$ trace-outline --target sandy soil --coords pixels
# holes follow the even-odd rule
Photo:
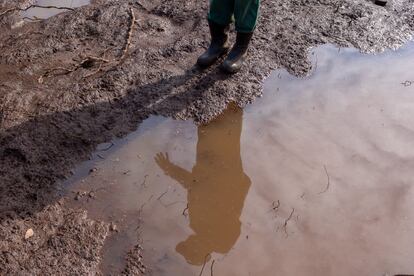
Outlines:
[[[414,3],[410,1],[396,1],[385,9],[364,0],[283,0],[263,1],[260,23],[251,49],[249,62],[243,72],[231,78],[222,75],[215,66],[203,72],[193,67],[194,61],[206,43],[208,37],[205,19],[208,1],[168,0],[118,1],[108,0],[67,12],[40,22],[22,24],[14,12],[0,16],[0,167],[0,235],[4,241],[0,247],[0,274],[37,274],[40,270],[45,274],[99,274],[99,253],[108,231],[104,224],[90,221],[85,215],[62,209],[58,203],[61,197],[58,183],[70,175],[75,164],[87,159],[97,145],[133,131],[142,120],[153,113],[182,119],[193,118],[198,122],[206,122],[221,112],[231,100],[243,106],[261,95],[261,82],[274,68],[283,67],[295,75],[304,75],[310,72],[312,66],[307,55],[309,47],[327,43],[356,47],[365,52],[375,52],[400,46],[411,37],[414,26]],[[0,11],[16,6],[16,1],[3,0],[0,4]],[[29,227],[36,227],[34,238],[24,241],[25,230]],[[138,274],[131,260],[126,274]],[[17,2],[22,7],[32,2],[22,0]],[[73,261],[83,264],[69,270]],[[136,256],[134,249],[130,256]]]

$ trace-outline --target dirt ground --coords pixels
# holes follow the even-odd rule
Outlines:
[[[386,48],[396,48],[411,38],[414,28],[414,2],[407,0],[395,0],[385,9],[365,0],[263,0],[260,20],[251,49],[249,62],[241,73],[233,77],[223,76],[215,66],[203,72],[193,66],[195,59],[207,44],[208,35],[205,17],[209,1],[179,0],[105,1],[99,0],[88,6],[69,11],[40,22],[22,23],[16,12],[2,13],[10,8],[27,6],[34,1],[1,0],[0,5],[0,253],[0,275],[99,275],[100,251],[110,229],[106,223],[89,220],[84,212],[69,210],[63,207],[59,183],[70,176],[75,165],[88,158],[97,145],[135,130],[140,122],[152,114],[184,119],[192,118],[199,123],[207,122],[225,109],[228,103],[234,101],[242,107],[260,96],[262,80],[274,69],[284,66],[291,74],[302,75],[310,73],[312,66],[308,53],[309,48],[320,44],[331,43],[344,47],[355,47],[365,52],[379,52]],[[125,275],[139,275],[143,264],[139,261],[140,247],[131,250]],[[25,241],[25,233],[30,228],[34,229],[34,236]]]

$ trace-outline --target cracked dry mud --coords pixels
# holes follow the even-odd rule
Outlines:
[[[300,77],[311,72],[312,64],[308,54],[308,48],[329,42],[344,47],[355,47],[364,52],[379,52],[387,48],[397,48],[410,39],[414,28],[414,2],[406,0],[394,1],[386,8],[379,7],[366,0],[263,0],[260,20],[249,55],[249,61],[241,73],[232,77],[221,75],[216,66],[202,72],[192,65],[207,43],[208,38],[206,21],[207,1],[162,0],[148,1],[99,1],[55,16],[43,21],[23,24],[17,13],[8,13],[0,17],[0,248],[0,274],[13,275],[35,274],[40,271],[48,275],[64,274],[93,275],[100,274],[100,252],[108,232],[108,225],[90,220],[80,211],[69,210],[62,206],[58,183],[67,178],[76,164],[87,159],[97,145],[125,135],[136,129],[139,123],[150,115],[155,114],[184,119],[192,118],[199,123],[207,122],[222,112],[230,101],[243,106],[261,95],[262,80],[274,69],[282,67]],[[139,264],[134,258],[139,250],[132,248],[125,274],[140,275]],[[93,60],[71,72],[56,70],[46,75],[40,83],[39,77],[56,68],[74,68],[91,55],[113,62],[100,62]],[[24,7],[35,2],[2,0],[0,4],[0,12],[16,6]],[[118,63],[126,47],[131,21],[131,7],[136,18],[126,59]],[[28,228],[35,229],[33,238],[25,242],[24,235]],[[102,69],[91,76],[97,69]]]

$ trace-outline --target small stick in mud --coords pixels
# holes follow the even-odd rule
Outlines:
[[[84,78],[88,78],[97,74],[102,71],[103,63],[108,63],[111,67],[111,65],[116,66],[122,63],[125,59],[131,46],[134,28],[136,23],[136,17],[132,7],[130,9],[130,13],[131,19],[129,27],[126,43],[121,56],[118,61],[111,61],[105,58],[105,53],[112,48],[106,49],[103,53],[103,57],[88,56],[78,64],[75,65],[71,68],[65,68],[61,67],[53,68],[48,70],[42,75],[38,79],[38,83],[42,84],[45,78],[51,74],[56,71],[64,71],[63,75],[64,74],[68,74],[76,71],[81,68],[88,68],[93,66],[94,62],[100,62],[98,69],[82,77]],[[46,6],[51,8],[54,6]]]
[[[183,210],[182,215],[186,217],[187,217],[187,213],[185,212],[189,209],[189,205],[187,202],[186,208]]]
[[[97,74],[102,71],[102,67],[104,63],[105,62],[109,63],[109,60],[105,59],[105,56],[107,52],[111,49],[113,48],[110,47],[103,51],[102,55],[101,53],[102,58],[98,58],[101,59],[103,62],[99,64],[99,65],[98,69],[94,71],[89,74],[86,75],[82,78],[88,78]]]
[[[119,60],[117,61],[110,61],[112,62],[106,61],[111,65],[116,66],[122,63],[125,59],[130,48],[132,41],[133,33],[136,22],[136,17],[132,7],[131,9],[130,7],[130,13],[131,19],[128,33],[126,43],[121,56]],[[102,64],[100,64],[99,68],[91,73],[84,76],[83,78],[88,78],[93,76],[97,74],[102,71],[103,71],[102,66]],[[105,53],[109,49],[105,50],[103,54],[105,55]]]
[[[44,78],[48,77],[51,74],[56,71],[64,71],[63,75],[64,74],[68,74],[74,72],[80,68],[87,68],[93,66],[93,63],[97,61],[100,62],[109,63],[109,60],[103,58],[92,56],[88,56],[79,63],[75,65],[71,68],[56,67],[48,70],[42,75],[38,78],[38,83],[42,84],[44,82]]]
[[[199,276],[202,276],[205,266],[207,262],[207,258],[212,255],[209,253],[205,256],[205,257],[203,265],[201,270]]]
[[[144,179],[140,186],[146,188],[147,186],[146,185],[146,181],[149,176],[150,175],[146,175],[145,174]]]
[[[48,6],[45,6],[33,4],[34,5],[29,5],[28,7],[24,8],[16,7],[7,9],[4,11],[0,13],[0,17],[12,12],[17,11],[26,11],[32,8],[37,8],[54,9],[67,10],[74,11],[74,9],[69,7]]]
[[[330,178],[329,174],[325,165],[324,166],[325,173],[327,177],[327,184],[326,188],[322,191],[317,194],[321,194],[324,193],[328,191],[330,186]]]
[[[38,78],[38,83],[42,84],[44,82],[44,78],[48,76],[52,73],[56,71],[64,71],[63,75],[64,74],[68,74],[75,71],[75,69],[71,69],[60,67],[56,67],[58,68],[53,68],[48,70],[42,75]]]
[[[211,276],[213,276],[214,275],[213,270],[215,262],[215,260],[213,260],[211,266],[211,271],[210,269],[211,273]]]
[[[7,9],[1,13],[0,12],[0,17],[5,15],[11,12],[18,10],[18,8],[9,8],[11,9]]]
[[[287,227],[288,223],[292,218],[295,211],[295,210],[293,207],[292,210],[288,218],[285,220],[283,225],[284,231],[286,235],[287,238],[289,235],[287,231]]]
[[[158,200],[160,200],[164,195],[168,193],[169,189],[166,190],[168,191],[166,191],[160,195],[157,199]]]
[[[98,154],[97,153],[97,157],[103,160],[105,160],[105,159],[102,155]]]
[[[130,8],[130,14],[131,18],[129,30],[127,37],[127,40],[122,55],[117,64],[117,65],[121,63],[125,58],[129,50],[132,40],[133,32],[136,21],[135,12],[134,14],[133,8]]]
[[[25,17],[21,18],[24,20],[28,20],[32,22],[39,22],[43,21],[43,19],[36,17],[31,18],[29,17]]]

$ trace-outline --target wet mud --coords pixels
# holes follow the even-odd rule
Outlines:
[[[226,111],[207,125],[200,125],[153,116],[145,121],[136,132],[113,144],[102,144],[92,160],[80,167],[75,177],[66,183],[72,196],[69,207],[87,209],[92,218],[115,223],[117,231],[104,245],[103,273],[118,274],[126,264],[125,257],[136,242],[142,245],[141,260],[145,260],[145,272],[150,275],[199,275],[203,269],[204,275],[370,275],[413,274],[414,217],[411,208],[414,201],[414,187],[411,183],[412,137],[413,67],[414,47],[412,43],[397,51],[375,56],[361,54],[354,50],[325,46],[311,52],[319,67],[307,78],[297,78],[282,70],[276,71],[264,84],[264,97],[243,110],[231,104]]]
[[[353,46],[365,52],[377,52],[389,48],[396,48],[411,38],[414,23],[413,16],[414,4],[410,1],[395,1],[385,9],[374,5],[369,1],[275,1],[263,1],[260,22],[253,42],[249,61],[243,72],[231,78],[222,75],[216,67],[202,72],[193,67],[194,61],[202,51],[208,37],[205,19],[208,1],[94,1],[89,5],[76,8],[37,22],[25,22],[20,10],[36,2],[23,0],[15,1],[2,0],[0,5],[0,208],[1,236],[22,239],[21,233],[8,231],[18,222],[37,223],[37,214],[48,211],[62,196],[60,183],[68,177],[76,164],[89,158],[98,145],[126,135],[137,128],[138,124],[152,114],[184,119],[193,119],[197,123],[205,123],[220,114],[231,101],[243,106],[262,94],[262,81],[273,69],[284,67],[292,74],[304,76],[312,71],[312,63],[308,56],[309,47],[330,42],[342,46]],[[91,236],[105,236],[104,228],[84,232],[90,236],[81,240],[97,255],[102,245]],[[2,270],[12,273],[20,267],[1,254]],[[17,243],[13,250],[21,260],[30,258],[35,252],[20,250]],[[92,274],[100,273],[95,260],[86,259],[85,268]],[[38,262],[29,268],[42,269],[48,273],[47,267]],[[12,248],[9,244],[2,243],[1,252],[9,252]],[[62,243],[55,250],[60,250],[65,247]],[[72,241],[68,235],[66,245]],[[50,273],[57,272],[50,266]],[[50,240],[57,232],[51,232]],[[46,249],[50,243],[43,243]],[[84,218],[85,225],[90,220]]]

